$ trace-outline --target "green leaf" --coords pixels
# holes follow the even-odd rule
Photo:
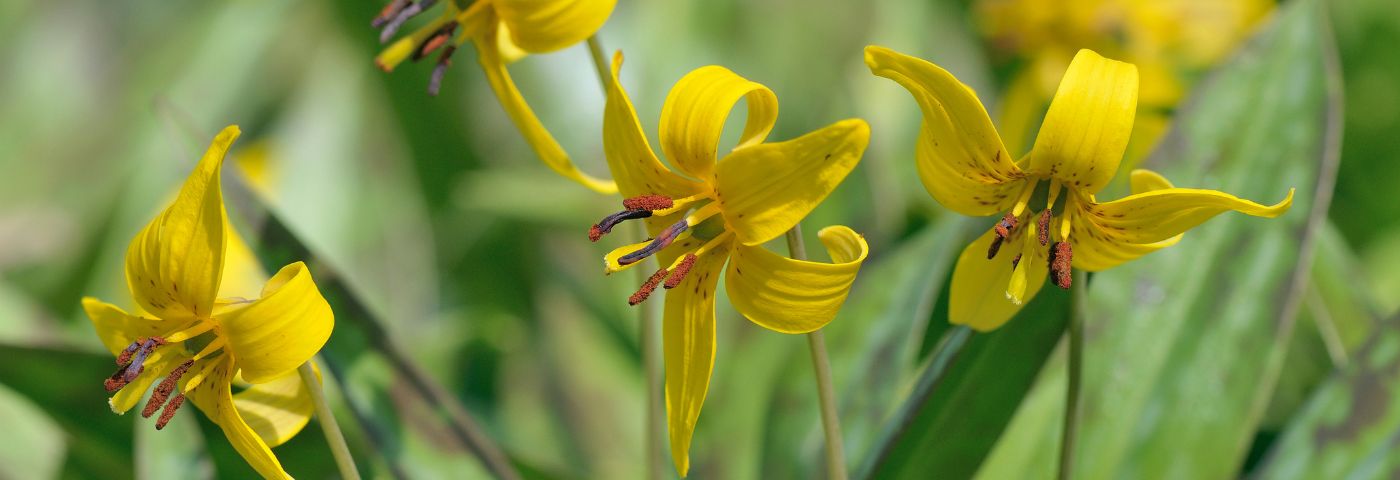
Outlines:
[[[1238,474],[1272,395],[1300,305],[1314,241],[1330,198],[1340,130],[1339,93],[1325,13],[1318,1],[1296,0],[1282,7],[1269,26],[1201,86],[1178,115],[1172,131],[1148,163],[1181,186],[1217,189],[1265,202],[1277,201],[1292,186],[1300,190],[1290,213],[1272,221],[1227,213],[1188,233],[1178,245],[1097,275],[1088,294],[1083,409],[1075,478],[1224,478]],[[1047,370],[981,473],[986,478],[1050,478],[1056,469],[1062,402],[1055,392],[1063,389],[1066,374],[1061,362]]]
[[[61,428],[67,441],[68,455],[64,465],[66,475],[87,478],[119,477],[133,471],[131,443],[134,414],[121,416],[112,413],[107,403],[107,394],[101,386],[102,380],[108,377],[116,367],[111,355],[43,348],[34,348],[0,345],[0,382],[28,399]],[[14,417],[5,415],[6,424]],[[44,442],[41,436],[35,442]]]
[[[1348,368],[1334,373],[1312,396],[1308,404],[1294,419],[1257,471],[1256,478],[1271,480],[1327,478],[1394,478],[1400,474],[1400,317],[1394,317],[1383,323],[1378,333],[1372,336],[1355,356]]]

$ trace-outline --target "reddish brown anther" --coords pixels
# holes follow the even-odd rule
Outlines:
[[[178,394],[170,399],[169,403],[165,407],[158,419],[155,425],[156,429],[159,430],[163,429],[173,417],[176,412],[184,402],[185,398],[184,394]]]
[[[1010,213],[1007,213],[998,223],[994,228],[995,233],[999,238],[1004,239],[1008,238],[1017,225],[1017,218]]]
[[[418,61],[444,45],[451,39],[458,25],[457,21],[449,21],[433,33],[428,39],[424,41],[414,53],[411,58],[414,61]]]
[[[1019,254],[1012,260],[1012,265],[1013,269],[1017,267],[1023,255]]]
[[[663,195],[648,194],[629,198],[623,200],[623,207],[629,210],[646,210],[650,211],[668,209],[673,207],[674,203],[672,199]]]
[[[992,241],[988,248],[987,259],[990,260],[994,258],[997,254],[1005,238],[997,236]]]
[[[697,256],[688,252],[686,255],[673,271],[664,284],[664,288],[669,289],[675,288],[682,282],[697,260]]]
[[[144,418],[148,418],[164,405],[169,396],[175,389],[179,380],[189,369],[192,365],[194,361],[186,361],[174,369],[154,390],[146,405],[141,413]]]
[[[1041,246],[1047,245],[1049,240],[1049,228],[1052,215],[1051,210],[1047,209],[1041,213],[1038,222],[1038,240]]]
[[[1070,288],[1072,281],[1072,248],[1069,242],[1056,242],[1051,249],[1049,259],[1049,268],[1052,282],[1056,285],[1064,289]]]
[[[646,280],[636,292],[630,296],[628,301],[629,305],[634,306],[646,300],[660,283],[665,279],[669,271],[663,268],[658,270]]]

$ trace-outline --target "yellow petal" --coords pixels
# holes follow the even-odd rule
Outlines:
[[[334,322],[333,314],[326,300],[322,297],[304,264],[298,262],[282,268],[264,287],[261,298],[245,307],[222,314],[217,318],[244,378],[254,384],[268,382],[308,361],[324,344],[331,333]]]
[[[715,191],[725,220],[744,245],[757,245],[783,234],[809,213],[831,193],[859,162],[869,140],[869,127],[862,119],[847,119],[792,140],[776,143],[766,143],[737,149],[718,165],[715,175]]]
[[[1131,193],[1135,194],[1158,190],[1173,188],[1174,186],[1171,182],[1161,175],[1153,171],[1144,169],[1135,169],[1130,174],[1130,183]]]
[[[120,308],[92,297],[83,297],[82,302],[83,307],[94,327],[99,338],[107,349],[115,356],[140,337],[152,337],[169,330],[173,326],[165,320],[148,318],[129,314]]]
[[[476,38],[479,63],[498,99],[512,121],[542,161],[555,172],[600,193],[615,193],[618,187],[611,181],[595,178],[584,173],[575,166],[568,155],[541,123],[524,99],[511,78],[500,55],[494,25]]]
[[[152,385],[168,376],[184,358],[175,356],[178,346],[168,346],[157,349],[149,355],[143,364],[144,368],[141,374],[109,398],[109,406],[114,413],[124,414],[132,408],[139,404]]]
[[[1092,194],[1103,188],[1116,173],[1132,132],[1138,97],[1138,73],[1134,65],[1105,58],[1089,50],[1079,50],[1061,81],[1040,129],[1030,156],[1030,171],[1060,180],[1065,186],[1080,189]]]
[[[293,370],[266,383],[254,384],[241,392],[233,395],[233,400],[240,416],[251,429],[270,447],[275,447],[289,440],[304,428],[314,412],[314,403],[297,370]],[[319,369],[316,376],[320,378]]]
[[[628,269],[647,262],[641,261],[623,265],[618,262],[621,257],[642,249],[651,243],[651,238],[643,241],[616,248],[607,253],[604,258],[605,274],[610,274]],[[691,237],[693,233],[689,230],[678,235],[670,246],[655,255],[662,260],[662,262],[667,264],[677,256],[685,254],[684,252],[699,246],[701,242]]]
[[[847,297],[860,267],[868,253],[868,245],[861,235],[844,226],[833,226],[822,229],[818,234],[832,258],[832,263],[802,261],[775,254],[759,246],[736,246],[726,274],[726,287],[731,304],[748,319],[768,329],[784,333],[807,333],[823,327],[834,318]]]
[[[614,55],[611,68],[612,81],[607,84],[608,91],[603,129],[605,153],[610,170],[623,196],[628,197],[650,194],[666,195],[674,199],[690,196],[703,191],[703,185],[675,174],[658,161],[637,118],[635,110],[621,84],[619,77],[623,57],[620,51]]]
[[[155,219],[133,239],[127,253],[126,272],[129,287],[138,305],[155,316],[167,319],[186,319],[210,315],[222,277],[226,240],[225,228],[226,218],[220,190],[220,170],[226,151],[241,132],[237,126],[229,126],[220,132],[184,184],[174,203]]]
[[[1074,200],[1076,212],[1070,237],[1074,247],[1074,267],[1088,271],[1097,271],[1112,267],[1159,249],[1175,244],[1184,232],[1223,212],[1232,210],[1254,216],[1273,218],[1283,214],[1291,207],[1293,192],[1292,188],[1284,200],[1272,206],[1265,206],[1218,191],[1180,188],[1164,188],[1148,191],[1103,204],[1097,204],[1081,200]],[[1146,176],[1135,174],[1133,180],[1135,188],[1162,187]]]
[[[189,392],[188,397],[207,417],[219,426],[233,447],[257,473],[268,479],[288,479],[292,478],[282,468],[281,464],[264,441],[242,418],[231,394],[231,382],[234,374],[233,359],[225,354],[206,380]]]
[[[961,254],[955,267],[950,288],[949,319],[951,323],[966,325],[976,330],[984,332],[998,328],[1009,320],[1027,303],[1035,296],[1044,284],[1048,271],[1044,248],[1033,248],[1026,253],[1021,236],[1028,230],[1025,226],[1028,222],[1022,222],[1023,227],[1004,242],[997,256],[987,260],[987,251],[996,233],[990,230],[969,245]],[[1017,266],[1024,266],[1025,284],[1020,304],[1014,303],[1007,295],[1013,275],[1013,260],[1018,254],[1023,256]]]
[[[594,34],[607,21],[617,0],[494,0],[494,7],[501,20],[509,25],[512,42],[527,52],[538,53],[558,50],[583,41]]]
[[[968,216],[986,216],[1007,210],[1015,203],[1024,175],[1004,146],[984,108],[972,90],[943,69],[929,62],[877,46],[868,46],[865,50],[865,62],[874,74],[894,80],[906,88],[918,103],[924,116],[919,138],[916,144],[916,162],[922,183],[935,200],[946,207]]]
[[[717,159],[718,146],[728,115],[740,99],[747,99],[747,113],[745,126],[736,149],[762,143],[773,127],[778,113],[778,103],[775,94],[762,84],[750,81],[723,67],[712,65],[696,69],[679,80],[669,93],[662,110],[659,136],[665,155],[677,168],[702,181],[710,179]]]
[[[268,276],[256,256],[238,232],[226,223],[227,240],[225,254],[223,279],[217,295],[217,299],[234,298],[250,300],[258,297],[262,285],[266,283]]]
[[[665,377],[665,393],[671,450],[676,468],[681,477],[686,476],[689,466],[688,453],[694,430],[706,395],[713,366],[715,349],[715,292],[720,271],[729,255],[729,248],[716,248],[700,255],[683,281],[676,287],[666,292],[663,326]]]

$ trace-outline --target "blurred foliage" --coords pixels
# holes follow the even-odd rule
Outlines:
[[[324,354],[334,407],[366,476],[477,479],[485,475],[434,404],[378,345],[390,340],[475,416],[528,478],[637,478],[642,476],[644,383],[636,313],[623,302],[636,285],[630,275],[602,276],[597,261],[612,244],[584,242],[584,230],[617,204],[545,171],[507,120],[470,56],[458,58],[439,97],[427,97],[424,65],[383,74],[369,60],[379,46],[368,24],[380,1],[113,2],[19,0],[0,7],[0,266],[0,416],[14,434],[0,440],[0,478],[244,478],[252,473],[204,417],[186,412],[160,433],[136,417],[110,414],[101,382],[113,368],[78,306],[81,295],[125,299],[121,259],[132,236],[172,193],[216,128],[238,122],[246,133],[233,158],[262,200],[229,208],[265,260],[306,256],[325,279],[340,322]],[[1399,177],[1393,131],[1400,127],[1400,60],[1390,50],[1400,37],[1400,6],[1388,0],[1291,1],[1263,22],[1248,51],[1199,66],[1205,83],[1190,85],[1162,148],[1145,160],[1181,186],[1219,187],[1262,202],[1276,200],[1289,185],[1300,189],[1293,211],[1276,222],[1226,216],[1188,234],[1182,244],[1092,278],[1090,289],[1082,477],[1216,478],[1252,474],[1265,478],[1386,478],[1393,462],[1400,381],[1394,372],[1400,266],[1400,210],[1384,181]],[[972,2],[740,0],[622,1],[600,35],[605,48],[626,51],[624,78],[643,125],[654,125],[669,86],[693,67],[720,63],[775,90],[784,106],[772,138],[785,139],[841,118],[860,116],[872,124],[872,143],[860,168],[806,221],[811,245],[818,227],[842,222],[866,234],[873,252],[846,307],[827,332],[850,466],[883,477],[919,477],[933,467],[953,477],[1020,478],[1049,476],[1058,442],[1065,367],[1057,340],[1067,295],[1046,295],[1002,332],[972,336],[942,374],[930,370],[932,350],[947,331],[945,292],[953,257],[987,222],[950,215],[926,195],[911,162],[920,113],[900,88],[869,75],[859,58],[866,43],[886,44],[946,66],[995,109],[1014,83]],[[823,442],[805,341],[761,329],[721,306],[715,375],[692,453],[694,478],[810,478],[820,475]],[[601,172],[601,92],[586,51],[580,46],[524,59],[511,70],[536,112],[587,172]],[[1334,32],[1346,97],[1340,168],[1327,223],[1308,216],[1315,203],[1332,91],[1323,60]],[[276,451],[291,473],[306,479],[335,475],[318,425]],[[906,396],[934,377],[926,403],[906,407]],[[286,229],[257,219],[270,211]]]

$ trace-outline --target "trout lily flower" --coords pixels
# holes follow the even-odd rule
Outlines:
[[[767,251],[761,245],[787,232],[816,207],[858,163],[869,140],[869,126],[860,119],[844,120],[786,142],[763,143],[776,121],[778,103],[773,91],[719,66],[701,67],[684,76],[671,90],[662,108],[659,137],[663,151],[681,175],[661,164],[648,142],[631,103],[617,79],[623,58],[619,52],[613,60],[604,117],[604,146],[609,166],[624,197],[624,210],[602,220],[589,231],[594,241],[625,220],[644,219],[653,239],[615,249],[604,257],[608,274],[635,266],[648,256],[657,256],[661,266],[628,301],[634,305],[643,301],[660,285],[668,289],[664,304],[663,329],[667,416],[673,460],[682,477],[689,469],[688,448],[708,387],[714,359],[716,286],[723,269],[730,301],[741,314],[760,326],[781,333],[805,333],[819,329],[834,318],[869,250],[864,238],[845,226],[829,226],[818,233],[834,263],[795,260]],[[741,98],[747,101],[747,120],[736,147],[717,162],[720,137],[729,113]]]
[[[437,51],[441,50],[429,84],[429,94],[436,95],[456,49],[469,39],[476,46],[479,63],[500,102],[513,122],[542,161],[555,172],[600,193],[614,193],[618,189],[612,181],[596,178],[582,172],[543,125],[526,102],[507,71],[506,65],[528,54],[553,52],[586,40],[605,24],[617,0],[477,0],[462,10],[456,1],[446,1],[442,13],[430,22],[386,47],[375,59],[376,66],[388,73],[405,60],[417,61]],[[388,42],[406,21],[433,7],[437,0],[392,0],[371,23],[376,28],[381,28],[380,42]]]
[[[958,259],[950,288],[950,321],[985,332],[1001,326],[1038,292],[1048,275],[1056,286],[1071,288],[1071,268],[1092,272],[1106,269],[1176,243],[1184,232],[1221,213],[1232,210],[1254,216],[1273,218],[1285,213],[1292,204],[1293,189],[1278,205],[1266,206],[1213,190],[1177,188],[1155,172],[1140,170],[1131,172],[1131,196],[1100,204],[1095,195],[1114,177],[1132,129],[1137,97],[1137,72],[1134,65],[1107,59],[1089,50],[1080,50],[1066,71],[1028,155],[1014,161],[973,91],[939,66],[879,46],[867,46],[864,59],[873,73],[898,82],[912,94],[922,110],[923,123],[916,147],[916,164],[924,186],[938,203],[967,216],[987,216],[1005,213],[992,229],[969,245]]]
[[[325,344],[333,328],[333,313],[319,292],[306,266],[299,262],[284,267],[262,287],[260,298],[224,297],[247,277],[250,254],[228,225],[220,188],[220,170],[226,151],[240,133],[235,125],[221,131],[182,187],[175,201],[133,238],[126,256],[125,276],[138,310],[134,314],[88,296],[82,303],[103,344],[116,358],[118,369],[105,383],[112,411],[121,414],[136,406],[152,385],[156,385],[142,411],[144,418],[161,412],[154,426],[161,430],[187,399],[221,428],[232,445],[258,473],[267,478],[289,478],[270,449],[290,439],[307,424],[314,407],[297,370]],[[234,383],[246,386],[235,394]]]

